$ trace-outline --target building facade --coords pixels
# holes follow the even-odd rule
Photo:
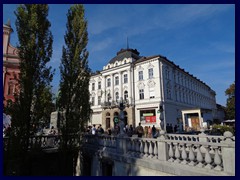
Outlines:
[[[103,129],[112,128],[118,120],[119,114],[119,102],[122,98],[125,106],[124,113],[124,118],[125,124],[137,126],[140,121],[143,126],[151,126],[160,127],[160,122],[165,131],[167,124],[177,125],[183,130],[189,127],[196,130],[205,125],[208,120],[213,120],[216,112],[216,107],[215,92],[209,86],[170,61],[167,58],[160,55],[145,57],[140,55],[137,49],[121,49],[114,58],[111,59],[106,66],[104,66],[102,71],[99,71],[91,76],[89,87],[93,113],[90,124],[102,124]]]
[[[11,27],[10,22],[6,23],[8,24],[3,24],[3,86],[4,106],[6,106],[8,102],[9,103],[14,102],[14,93],[16,93],[18,89],[17,84],[17,80],[19,76],[20,70],[19,66],[20,62],[20,60],[18,54],[18,49],[14,47],[10,44],[10,36],[13,31],[13,29]]]

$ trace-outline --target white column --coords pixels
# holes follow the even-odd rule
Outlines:
[[[133,80],[132,77],[134,76],[132,76],[130,71],[131,67],[130,65],[130,69],[127,71],[128,79],[128,95],[129,103],[132,104],[134,103],[132,102],[133,100],[132,94],[134,93],[133,90],[132,84]]]
[[[106,87],[106,76],[102,76],[103,80],[102,78],[101,88],[103,92],[101,93],[103,93],[102,96],[101,101],[104,102],[106,101],[106,91],[105,93]]]
[[[122,97],[123,99],[123,93],[122,80],[122,72],[119,72],[119,97],[121,98]]]
[[[113,74],[110,75],[111,81],[111,98],[113,102],[115,100],[114,95],[114,78]]]

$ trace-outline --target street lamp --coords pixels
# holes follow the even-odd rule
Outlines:
[[[161,100],[159,106],[160,115],[159,120],[160,118],[160,130],[165,130],[165,127],[164,129],[165,125],[164,120],[164,114],[163,103]]]
[[[124,125],[124,114],[123,109],[124,111],[125,107],[123,103],[123,98],[122,97],[120,98],[119,107],[120,113],[119,118],[120,122],[119,120],[120,131],[120,135],[124,135],[124,131],[123,131],[125,123]]]

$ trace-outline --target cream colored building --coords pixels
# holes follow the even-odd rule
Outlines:
[[[121,49],[114,58],[113,58],[104,66],[102,71],[98,71],[97,73],[92,75],[89,86],[93,113],[90,124],[102,124],[104,129],[114,126],[114,121],[115,117],[119,117],[119,101],[122,97],[125,105],[124,118],[126,124],[136,126],[141,122],[143,126],[152,126],[160,127],[160,101],[163,109],[161,114],[161,118],[165,128],[167,124],[178,125],[183,126],[183,129],[188,126],[195,129],[206,125],[206,121],[214,119],[216,108],[215,92],[210,87],[169,60],[165,57],[158,55],[147,57],[141,56],[139,52],[135,49]]]

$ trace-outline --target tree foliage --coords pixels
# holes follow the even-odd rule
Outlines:
[[[52,48],[53,38],[50,29],[51,24],[47,18],[49,9],[47,4],[25,4],[18,6],[15,12],[16,18],[16,27],[19,43],[18,47],[20,60],[20,73],[18,81],[20,89],[16,97],[16,101],[12,107],[12,126],[14,134],[24,138],[28,138],[33,124],[38,124],[42,117],[47,117],[47,111],[52,100],[51,89],[50,83],[53,77],[53,73],[51,67],[46,66],[52,55]],[[28,141],[23,147],[27,148]]]
[[[226,106],[226,119],[235,119],[235,82],[232,84],[231,84],[229,88],[225,91],[225,95],[228,96]]]
[[[84,17],[84,9],[83,5],[72,5],[68,11],[67,16],[67,23],[66,25],[67,29],[66,33],[64,37],[65,41],[65,45],[62,49],[62,55],[60,69],[61,76],[60,87],[60,91],[57,104],[59,108],[65,111],[65,122],[62,129],[62,134],[74,134],[78,133],[83,129],[85,124],[90,118],[90,112],[91,112],[89,100],[89,91],[90,69],[88,65],[88,52],[86,48],[88,42],[87,23]]]

